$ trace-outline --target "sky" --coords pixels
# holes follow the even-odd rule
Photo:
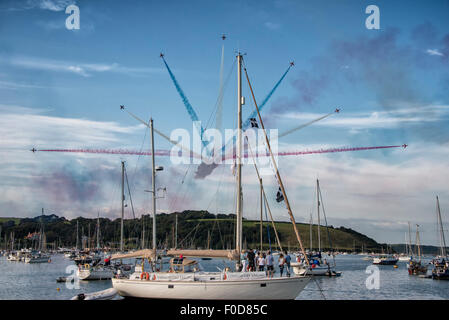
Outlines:
[[[438,194],[445,228],[449,222],[448,164],[449,154],[449,20],[449,1],[337,1],[135,1],[7,0],[0,3],[0,217],[36,217],[42,210],[69,218],[102,216],[112,218],[120,217],[121,162],[125,160],[135,216],[150,213],[151,164],[149,156],[73,153],[29,152],[31,148],[43,149],[72,148],[150,150],[149,129],[120,108],[120,104],[144,121],[153,118],[155,128],[169,136],[176,128],[195,132],[192,120],[160,56],[161,52],[204,127],[216,128],[218,97],[223,88],[221,130],[235,128],[237,116],[237,89],[236,52],[241,51],[258,102],[262,102],[294,60],[292,66],[261,112],[266,127],[283,132],[330,113],[327,118],[278,139],[278,151],[301,151],[345,147],[393,146],[408,144],[408,148],[400,148],[278,157],[278,166],[297,222],[309,222],[312,213],[316,222],[315,183],[319,179],[329,225],[350,227],[380,242],[404,243],[409,221],[413,232],[418,223],[423,244],[438,245],[436,199]],[[156,157],[157,164],[165,167],[157,176],[157,186],[168,190],[158,202],[158,213],[192,209],[231,214],[235,209],[235,178],[230,165],[220,165],[208,174],[199,174],[198,165],[173,164],[168,157]],[[258,181],[253,167],[247,164],[243,169],[244,218],[259,219],[259,194]],[[277,182],[273,174],[262,177],[275,220],[289,220],[284,202],[276,203]],[[67,29],[68,5],[77,5],[80,13],[79,29]],[[365,11],[370,4],[379,7],[379,29],[368,29],[365,23],[370,14]],[[242,111],[244,120],[255,109],[245,80],[242,88],[246,101]],[[172,145],[156,134],[155,149],[169,150]],[[130,219],[134,215],[128,204],[125,215]]]

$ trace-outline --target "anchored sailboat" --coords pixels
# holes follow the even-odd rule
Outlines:
[[[427,271],[427,266],[422,265],[421,256],[420,238],[419,235],[419,225],[416,225],[416,248],[417,250],[415,258],[411,257],[409,262],[407,266],[408,268],[408,273],[411,275],[426,275]],[[417,255],[417,260],[416,258]]]
[[[156,237],[156,219],[153,223],[153,248],[132,253],[113,256],[113,259],[130,258],[135,257],[140,259],[141,264],[136,266],[135,272],[128,277],[119,277],[111,279],[113,286],[122,297],[174,299],[222,299],[245,300],[276,299],[295,299],[304,288],[310,280],[310,276],[298,276],[282,278],[269,278],[265,272],[244,272],[241,261],[242,245],[242,177],[241,173],[242,165],[242,116],[241,112],[243,103],[241,77],[243,57],[239,52],[237,56],[238,74],[238,122],[237,145],[237,176],[236,183],[237,191],[236,234],[235,250],[169,250],[166,254],[178,256],[170,260],[169,270],[162,272],[162,264],[157,264]],[[227,268],[219,272],[208,272],[200,271],[197,262],[186,257],[219,257],[237,260],[234,272]],[[272,163],[298,240],[302,249],[302,244],[285,191],[264,129],[266,144],[272,158]],[[156,215],[155,178],[154,151],[154,141],[152,137],[153,182],[153,219]],[[245,72],[262,128],[264,127],[245,68]],[[146,258],[150,264],[151,272],[146,272],[143,265]],[[151,132],[153,132],[153,122],[151,119],[150,126]]]
[[[436,199],[437,205],[437,223],[439,234],[439,239],[440,243],[439,254],[435,259],[433,259],[432,263],[434,267],[432,271],[432,278],[438,280],[449,280],[449,258],[447,254],[445,238],[440,208],[439,199],[437,195]]]
[[[317,211],[318,221],[317,227],[318,235],[318,252],[314,255],[312,251],[312,245],[308,257],[311,262],[311,269],[304,261],[300,261],[291,263],[294,273],[300,275],[308,274],[312,274],[316,276],[337,276],[341,275],[341,272],[338,272],[334,269],[336,268],[335,257],[333,253],[332,254],[333,263],[330,262],[322,258],[321,241],[321,235],[320,228],[321,230],[320,215],[320,207],[322,207],[326,223],[326,228],[328,236],[330,248],[332,244],[328,228],[327,227],[327,220],[325,215],[322,197],[318,178],[316,181]],[[312,232],[311,234],[311,240],[312,238]]]

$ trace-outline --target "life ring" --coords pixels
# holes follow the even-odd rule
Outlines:
[[[157,275],[153,274],[153,278],[152,279],[153,281],[156,280],[156,276]]]
[[[140,277],[141,281],[144,277],[147,281],[149,278],[149,273],[147,272],[142,272]]]
[[[226,280],[227,278],[227,274],[225,273],[224,272],[223,280]]]
[[[90,267],[90,265],[86,263],[85,266],[84,264],[85,269],[89,269]]]

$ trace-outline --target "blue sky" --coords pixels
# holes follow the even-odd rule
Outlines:
[[[192,129],[192,123],[159,55],[164,51],[166,60],[203,123],[214,120],[213,112],[218,95],[221,52],[224,45],[224,74],[232,73],[223,98],[223,128],[234,128],[236,116],[236,70],[232,68],[236,49],[246,53],[245,60],[258,101],[262,101],[293,60],[295,64],[262,112],[267,126],[284,131],[341,107],[342,112],[279,140],[280,149],[294,151],[346,146],[372,146],[409,144],[409,148],[288,157],[279,160],[297,220],[307,222],[313,203],[313,189],[316,177],[320,177],[330,223],[354,228],[380,241],[402,242],[409,222],[421,225],[423,243],[436,244],[435,194],[439,194],[444,221],[448,221],[449,196],[446,185],[449,175],[447,160],[449,153],[448,142],[449,24],[447,16],[449,1],[418,2],[393,1],[85,1],[29,0],[25,1],[3,1],[0,5],[0,109],[3,115],[0,120],[0,139],[1,216],[35,216],[42,207],[68,217],[105,215],[112,218],[119,215],[120,160],[126,160],[138,215],[150,212],[148,193],[142,192],[150,186],[149,157],[74,154],[30,153],[29,148],[91,148],[147,150],[149,146],[147,129],[118,108],[122,103],[133,113],[146,120],[152,116],[158,129],[169,135],[176,128]],[[159,202],[159,210],[206,209],[228,213],[233,211],[233,178],[228,166],[221,166],[205,179],[194,179],[195,166],[172,166],[166,157],[157,161],[167,167],[157,183],[168,188],[167,197]],[[258,203],[257,182],[250,166],[245,170],[245,203]],[[75,3],[80,9],[80,30],[65,29],[66,7]],[[365,8],[372,3],[380,8],[380,30],[367,30]],[[244,84],[243,92],[247,100],[243,112],[245,118],[253,109],[248,89]],[[276,218],[286,220],[287,215],[283,206],[272,201]],[[273,195],[277,187],[273,177],[267,177],[266,187]],[[157,149],[169,149],[170,144],[156,136]],[[248,204],[244,214],[249,218],[258,217]]]

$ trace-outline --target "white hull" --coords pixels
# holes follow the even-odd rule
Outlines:
[[[126,297],[154,299],[182,299],[205,300],[278,300],[295,299],[308,283],[311,277],[270,278],[263,278],[243,280],[225,280],[195,281],[193,276],[191,280],[160,280],[112,279],[113,288],[117,290],[119,295]],[[149,278],[152,279],[152,273]]]
[[[32,258],[28,257],[26,258],[25,259],[25,263],[46,263],[50,262],[50,258],[48,257],[34,257]]]
[[[410,257],[404,257],[402,256],[397,259],[400,261],[405,262],[409,262],[410,261]]]
[[[10,256],[6,259],[9,261],[21,261],[21,258],[20,257]]]
[[[331,272],[335,272],[334,268],[330,266],[330,270],[327,266],[316,266],[316,267],[309,270],[301,264],[299,263],[291,263],[291,267],[293,271],[293,273],[299,276],[303,276],[307,274],[309,275],[311,274],[315,276],[328,276],[329,274],[329,269]]]
[[[98,269],[92,268],[94,269],[78,269],[77,272],[77,277],[81,280],[107,280],[112,278],[113,276],[113,270],[111,269],[106,269],[100,268],[102,269]]]
[[[373,260],[373,264],[380,265],[394,265],[398,260],[399,259],[391,258],[374,258]]]

